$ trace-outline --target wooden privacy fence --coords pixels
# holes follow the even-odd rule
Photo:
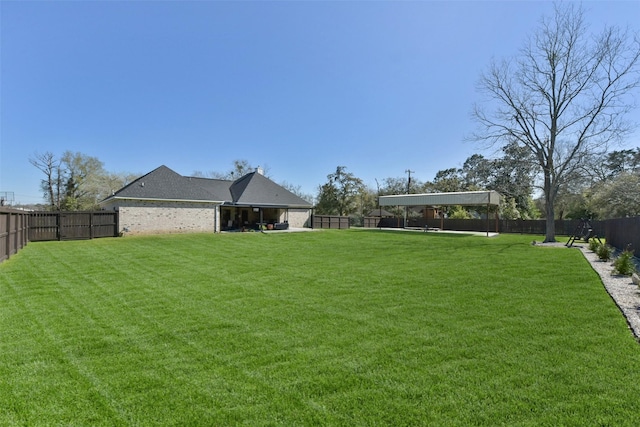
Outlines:
[[[444,230],[473,231],[483,232],[487,230],[487,219],[438,219],[410,218],[407,222],[409,227],[421,228],[425,227],[434,228],[439,228]],[[546,220],[500,220],[490,219],[489,224],[489,231],[494,231],[502,233],[533,234],[537,234],[544,235],[546,230]],[[403,227],[404,222],[402,218],[377,218],[365,218],[365,226],[372,227]],[[580,224],[580,220],[555,220],[556,235],[572,235]],[[609,220],[605,221],[590,221],[595,234],[600,237],[605,237],[605,233],[607,224],[615,220]]]
[[[349,217],[328,215],[312,215],[312,228],[317,229],[346,229],[350,228]]]
[[[634,217],[630,218],[623,218],[607,220],[606,235],[605,233],[606,242],[618,249],[623,250],[630,246],[630,249],[634,250],[634,256],[640,258],[640,217]]]
[[[399,217],[382,217],[384,218],[376,217],[365,217],[364,220],[365,227],[386,228],[404,228],[404,219]]]
[[[112,211],[98,211],[94,212],[30,212],[29,237],[29,241],[67,240],[90,239],[104,237],[116,237],[119,235],[118,222],[118,212]]]
[[[29,212],[5,208],[0,208],[0,263],[16,253],[28,243]]]

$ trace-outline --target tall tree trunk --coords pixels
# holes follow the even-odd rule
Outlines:
[[[555,235],[555,226],[554,211],[553,204],[549,203],[549,201],[546,201],[547,204],[546,209],[546,231],[544,243],[552,242],[556,242]]]
[[[554,207],[557,190],[552,180],[550,168],[544,168],[544,188],[545,210],[546,220],[545,243],[550,242],[556,242],[555,235],[555,211]]]

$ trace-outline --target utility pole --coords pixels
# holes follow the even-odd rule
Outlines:
[[[408,174],[407,190],[406,194],[410,193],[411,173],[415,173],[416,172],[409,169],[404,170],[406,171],[404,172]],[[404,221],[404,228],[407,228],[408,223],[407,222],[408,212],[408,208],[405,204]]]
[[[379,209],[379,217],[378,226],[381,230],[382,226],[382,209],[380,203],[380,186],[378,181],[376,177],[375,180],[376,183],[378,196],[377,200]]]
[[[409,169],[407,169],[406,171],[405,169],[405,173],[409,174],[408,175],[407,190],[407,194],[411,193],[410,192],[411,174],[416,172]]]

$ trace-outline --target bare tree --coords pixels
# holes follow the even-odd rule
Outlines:
[[[28,159],[30,163],[45,174],[45,178],[41,180],[41,186],[45,199],[48,203],[51,210],[60,210],[60,207],[62,180],[63,179],[61,169],[62,160],[57,158],[52,152],[46,152],[42,154],[36,153]]]
[[[476,105],[472,114],[481,127],[472,139],[492,144],[505,144],[512,141],[530,150],[541,173],[546,215],[546,242],[555,241],[554,205],[559,189],[567,184],[590,155],[604,153],[608,144],[622,139],[633,127],[624,121],[625,115],[633,106],[633,92],[640,84],[638,65],[640,56],[640,40],[617,28],[607,27],[598,36],[590,33],[584,21],[584,9],[572,3],[563,3],[555,6],[555,16],[543,18],[539,28],[528,40],[515,59],[492,63],[480,79],[479,87],[496,107],[489,113]]]
[[[102,162],[97,158],[77,152],[66,151],[59,159],[51,151],[43,154],[36,153],[28,159],[31,164],[44,173],[45,177],[40,181],[44,197],[48,204],[50,210],[85,210],[96,209],[100,200],[112,194],[118,189],[135,179],[136,175],[128,173],[115,174],[105,171]]]

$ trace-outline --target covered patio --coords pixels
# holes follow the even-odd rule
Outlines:
[[[228,205],[224,204],[221,207],[222,231],[230,231],[234,230],[241,231],[266,229],[283,230],[289,228],[289,209],[285,207]]]

